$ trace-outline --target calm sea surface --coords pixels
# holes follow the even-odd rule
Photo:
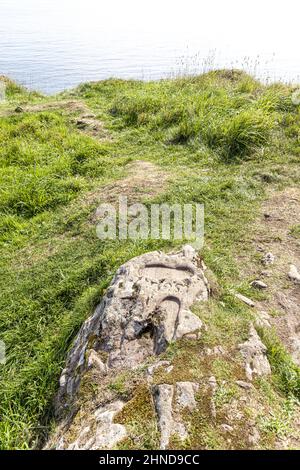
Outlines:
[[[111,0],[110,2],[99,0],[0,0],[0,75],[4,74],[31,88],[51,94],[75,86],[81,82],[112,77],[148,79],[156,79],[173,76],[182,73],[198,73],[217,67],[241,67],[263,79],[300,82],[299,25],[299,12],[290,12],[285,19],[282,9],[277,11],[275,2],[268,4],[273,6],[271,12],[261,6],[265,2],[252,1],[248,12],[240,7],[248,2],[227,2],[186,0],[185,2],[173,0],[154,0],[150,2],[142,0]]]

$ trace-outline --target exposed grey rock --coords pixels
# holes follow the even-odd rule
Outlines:
[[[200,338],[201,334],[199,331],[198,333],[194,333],[186,334],[185,337],[187,339],[195,341],[196,340]]]
[[[291,348],[291,355],[294,361],[297,365],[300,365],[300,343],[299,332],[298,335],[293,336],[290,338]]]
[[[289,277],[294,283],[299,284],[300,282],[300,274],[296,266],[292,264],[290,266],[290,270],[288,274]]]
[[[203,322],[189,309],[194,302],[208,300],[208,285],[200,261],[192,247],[186,246],[179,253],[167,254],[159,252],[149,253],[133,259],[119,268],[102,301],[93,314],[83,325],[68,356],[66,366],[62,374],[57,402],[57,410],[65,406],[74,398],[83,373],[92,365],[96,365],[100,373],[105,374],[114,369],[134,368],[142,364],[149,355],[162,353],[170,342],[189,334],[199,332]],[[104,363],[101,358],[104,354],[107,358]]]
[[[270,252],[267,253],[263,256],[261,262],[262,260],[262,263],[266,266],[273,264],[275,260],[275,256]]]
[[[100,358],[94,350],[92,350],[89,352],[87,368],[91,368],[93,367],[95,368],[104,375],[107,373],[107,366]]]
[[[158,418],[158,425],[160,433],[160,448],[164,449],[168,446],[173,427],[172,402],[173,401],[174,389],[173,385],[167,385],[163,384],[154,387],[153,392],[154,400],[156,411]]]
[[[201,353],[201,355],[208,356],[217,355],[215,356],[220,356],[225,355],[226,351],[225,350],[221,345],[218,345],[212,348],[205,347]]]
[[[250,446],[254,446],[258,444],[260,440],[260,434],[256,427],[252,428],[250,433],[248,437],[248,442]]]
[[[158,362],[148,367],[147,370],[148,375],[153,375],[153,374],[158,368],[163,367],[165,368],[169,366],[170,365],[170,361],[158,361]]]
[[[236,383],[238,386],[246,390],[248,390],[252,388],[253,387],[251,383],[240,380],[237,380]]]
[[[252,300],[245,296],[239,293],[237,293],[236,292],[235,297],[247,305],[254,308],[255,304]]]
[[[198,390],[199,388],[199,384],[192,382],[177,382],[176,385],[176,402],[179,408],[187,408],[192,411],[192,410],[196,408],[197,404],[195,398],[195,394]]]
[[[208,382],[210,386],[214,393],[216,391],[217,387],[217,382],[215,377],[213,376],[211,376],[208,381]]]
[[[244,343],[239,345],[239,349],[245,361],[245,368],[246,376],[248,380],[253,380],[253,375],[262,376],[271,374],[271,369],[266,355],[267,349],[260,339],[253,325],[251,325],[249,335],[249,339]]]
[[[67,450],[88,450],[111,449],[115,447],[118,442],[125,438],[127,434],[126,429],[123,425],[114,423],[113,420],[116,414],[122,410],[124,403],[120,401],[117,401],[96,410],[94,414],[94,419],[88,426],[84,426],[79,432],[77,439],[72,443],[67,446]],[[65,448],[64,446],[59,448]]]
[[[187,436],[187,432],[183,424],[179,421],[175,419],[173,409],[174,385],[162,384],[153,387],[153,397],[158,420],[158,426],[160,433],[160,448],[165,449],[168,447],[171,436],[175,434],[179,436],[181,439],[185,439]]]
[[[208,381],[208,384],[210,388],[211,392],[210,408],[211,414],[213,419],[216,419],[216,408],[214,400],[214,397],[217,390],[217,382],[215,377],[213,376],[211,376]]]
[[[227,424],[221,424],[220,427],[221,431],[225,433],[231,433],[234,429],[233,427]]]
[[[209,293],[208,283],[204,275],[202,262],[192,247],[186,245],[181,252],[169,254],[157,252],[145,254],[130,261],[119,268],[105,295],[93,314],[83,325],[68,356],[66,364],[60,379],[60,386],[56,404],[57,417],[62,420],[55,434],[48,444],[48,448],[77,449],[99,449],[112,448],[126,436],[126,428],[113,420],[124,405],[123,401],[109,402],[113,398],[109,393],[105,395],[102,406],[94,412],[90,403],[80,403],[80,409],[76,416],[77,408],[76,397],[81,379],[88,370],[94,380],[108,382],[117,374],[144,365],[149,356],[158,355],[165,350],[169,343],[186,336],[197,339],[202,328],[202,322],[191,310],[191,306],[197,301],[207,301]],[[161,437],[161,448],[167,448],[172,433],[183,439],[187,437],[187,432],[182,422],[180,413],[184,409],[194,409],[196,405],[195,394],[199,385],[190,382],[180,382],[175,385],[158,385],[153,387],[152,391]],[[155,370],[162,366],[167,374],[174,366],[168,361],[157,361],[147,368],[147,382],[151,384]]]
[[[255,321],[255,326],[261,328],[269,328],[271,327],[270,320],[271,317],[270,316],[267,312],[263,311],[259,311],[261,312],[257,312],[257,317]]]
[[[253,280],[255,281],[251,282],[251,286],[257,289],[264,290],[262,289],[266,289],[268,288],[267,284],[260,280]]]

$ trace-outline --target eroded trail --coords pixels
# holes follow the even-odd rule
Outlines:
[[[300,190],[296,188],[288,188],[279,192],[273,192],[263,205],[255,233],[254,243],[258,252],[273,254],[274,262],[270,262],[259,271],[252,272],[255,276],[261,278],[267,286],[266,291],[268,295],[267,300],[258,302],[257,307],[268,322],[275,327],[280,338],[291,354],[296,363],[300,365],[300,319],[299,315],[300,301],[300,284],[289,275],[293,265],[299,273],[300,269],[300,239],[297,229],[300,225]]]
[[[171,175],[151,162],[140,160],[136,160],[128,165],[127,170],[127,176],[103,187],[97,191],[92,192],[87,195],[87,201],[92,202],[98,201],[112,203],[117,202],[120,196],[126,196],[129,203],[140,202],[147,198],[153,198],[164,191],[166,188]]]

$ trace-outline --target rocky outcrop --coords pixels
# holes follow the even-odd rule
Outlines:
[[[110,369],[125,368],[131,368],[141,364],[149,355],[158,354],[164,351],[169,343],[190,334],[198,334],[202,326],[201,320],[191,312],[190,308],[194,302],[208,299],[208,286],[199,260],[191,247],[187,246],[181,252],[169,255],[159,252],[149,253],[134,259],[123,265],[117,272],[100,305],[96,308],[95,312],[84,324],[68,357],[66,366],[61,376],[58,406],[63,406],[73,398],[76,393],[82,375],[92,361],[96,364],[100,371],[104,374]],[[101,352],[108,358],[103,362]]]
[[[255,376],[269,375],[271,371],[264,346],[253,325],[250,326],[249,339],[230,352],[238,355],[241,368],[234,386],[214,375],[210,363],[218,370],[228,359],[229,350],[217,345],[207,348],[194,341],[201,337],[202,330],[208,331],[191,308],[196,301],[208,301],[209,287],[204,272],[206,268],[192,247],[186,245],[180,252],[168,254],[158,252],[148,253],[131,260],[119,268],[105,295],[93,314],[83,325],[68,356],[66,364],[61,376],[59,390],[56,401],[57,428],[55,433],[47,443],[46,448],[65,449],[115,449],[122,441],[132,443],[132,423],[128,417],[142,406],[143,411],[133,425],[141,426],[139,434],[143,432],[142,420],[145,406],[149,417],[147,423],[152,422],[156,445],[165,450],[177,442],[183,442],[191,437],[191,421],[200,412],[226,443],[231,446],[232,439],[236,439],[244,422],[243,407],[251,396],[254,386],[251,382]],[[160,357],[170,344],[185,337],[192,352],[195,347],[199,356],[193,358],[197,369],[201,363],[198,376],[187,361],[186,370],[167,355]],[[256,446],[259,439],[255,423],[245,425],[245,437],[250,447]],[[116,379],[121,376],[126,377],[127,388],[125,394]],[[268,317],[262,312],[257,317],[257,326],[267,323]],[[234,389],[237,397],[220,407],[223,398],[232,395]],[[97,390],[96,394],[84,396],[89,387]],[[131,376],[138,380],[131,389]]]
[[[116,401],[98,409],[89,418],[88,422],[84,423],[79,430],[75,441],[68,444],[66,444],[63,435],[56,446],[57,450],[67,449],[68,450],[95,450],[103,448],[112,448],[120,441],[125,438],[127,434],[126,429],[123,425],[113,422],[115,415],[122,410],[124,403],[120,401]]]
[[[243,357],[245,362],[245,368],[246,376],[248,380],[252,380],[254,375],[259,376],[267,375],[271,374],[271,368],[266,355],[267,351],[266,346],[262,342],[255,329],[252,325],[249,334],[249,339],[245,342],[239,345],[239,350]]]
[[[187,438],[188,434],[186,429],[180,418],[180,412],[187,408],[192,410],[196,407],[195,394],[199,388],[198,384],[191,382],[179,382],[175,385],[163,384],[157,385],[153,387],[153,395],[158,421],[158,425],[160,433],[160,448],[165,449],[168,447],[171,436],[175,435],[183,440]]]
[[[290,265],[290,270],[288,274],[289,278],[296,284],[300,284],[300,273],[295,265],[291,264],[293,265]]]
[[[208,284],[204,274],[204,269],[201,261],[192,247],[186,245],[180,252],[171,254],[159,252],[149,253],[133,259],[119,268],[100,304],[92,315],[83,325],[68,356],[66,364],[60,379],[60,386],[56,402],[56,413],[59,418],[67,414],[71,404],[75,401],[80,383],[86,372],[90,369],[94,370],[98,378],[112,376],[119,371],[131,370],[143,364],[149,357],[158,355],[166,349],[168,344],[185,336],[191,339],[198,339],[203,322],[189,309],[197,301],[207,301],[209,293]],[[113,417],[124,405],[120,402],[107,404],[104,408],[97,409],[87,424],[86,420],[82,420],[71,442],[60,439],[54,443],[54,447],[78,449],[111,448],[127,434],[124,426],[113,423]],[[161,446],[165,447],[169,440],[168,423],[173,423],[173,428],[182,438],[185,434],[183,425],[173,417],[172,400],[176,397],[178,409],[186,407],[191,409],[195,405],[194,394],[197,387],[193,384],[181,382],[175,387],[171,385],[161,385],[152,389],[161,437]],[[156,367],[169,366],[167,361],[160,361],[147,370],[149,384]]]
[[[275,260],[275,256],[270,251],[263,256],[261,262],[262,260],[263,265],[266,266],[274,264]]]
[[[235,296],[236,298],[244,303],[250,307],[255,307],[255,303],[252,300],[245,296],[239,293],[236,293]]]

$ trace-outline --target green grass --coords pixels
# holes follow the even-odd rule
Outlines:
[[[170,248],[176,244],[153,240],[139,241],[102,241],[97,239],[91,218],[98,204],[105,199],[105,185],[126,176],[128,163],[137,160],[149,160],[171,175],[171,182],[158,197],[146,202],[204,202],[206,211],[204,258],[220,285],[222,305],[213,306],[213,315],[206,342],[213,345],[223,341],[230,347],[244,338],[250,314],[235,301],[230,293],[233,288],[247,294],[247,282],[240,279],[237,257],[251,251],[249,228],[268,189],[299,184],[299,159],[300,149],[297,130],[300,122],[299,108],[291,103],[292,87],[281,85],[265,86],[241,72],[219,71],[196,77],[145,83],[136,81],[111,80],[83,85],[71,93],[67,91],[54,99],[77,99],[83,101],[104,123],[111,137],[109,141],[100,141],[78,132],[71,116],[63,108],[38,112],[13,113],[16,106],[40,102],[44,104],[53,100],[27,91],[9,81],[6,103],[0,105],[0,339],[5,341],[7,349],[7,364],[0,367],[0,448],[5,449],[23,449],[35,447],[47,432],[51,418],[52,403],[67,351],[82,322],[92,312],[119,265],[134,256],[158,248]],[[209,323],[208,312],[202,312],[204,320]],[[97,201],[89,196],[95,193],[99,194]]]
[[[274,331],[271,332],[263,330],[261,334],[262,339],[268,350],[268,358],[272,368],[275,385],[288,397],[293,397],[300,401],[300,367],[295,364],[286,350],[276,335]]]
[[[296,225],[292,227],[291,226],[290,232],[291,236],[295,238],[300,239],[300,225],[298,225],[300,224]]]

